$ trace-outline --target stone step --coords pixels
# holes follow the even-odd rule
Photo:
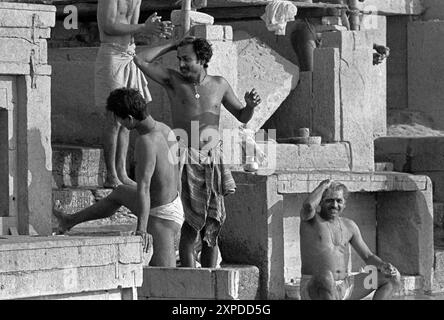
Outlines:
[[[138,290],[138,296],[140,300],[156,299],[178,299],[191,300],[195,299],[214,300],[250,300],[259,299],[259,270],[256,266],[238,265],[222,265],[221,268],[176,268],[154,267],[144,267],[143,272],[143,284]]]
[[[103,150],[99,148],[86,147],[70,145],[56,145],[52,145],[53,154],[52,158],[53,162],[53,188],[78,187],[97,187],[102,186],[105,179],[106,171],[104,161]]]
[[[85,188],[83,189],[72,189],[67,188],[63,189],[53,189],[52,196],[53,194],[53,205],[57,204],[64,213],[72,214],[88,207],[94,204],[98,201],[112,192],[111,189],[92,188],[90,189]],[[114,215],[108,218],[99,220],[84,222],[78,226],[84,227],[88,226],[92,227],[96,226],[117,225],[126,225],[135,223],[137,218],[126,208],[122,206]],[[52,223],[53,229],[57,227],[57,221],[53,216]]]
[[[351,161],[349,147],[347,143],[336,143],[316,145],[294,144],[281,144],[258,142],[258,147],[265,152],[268,160],[259,167],[262,169],[285,170],[332,170],[349,171]],[[104,162],[103,149],[98,148],[56,144],[52,146],[53,150],[53,188],[85,188],[89,189],[102,187],[106,175],[106,171]],[[243,171],[242,158],[242,153],[240,145],[235,145],[231,151],[232,157],[226,158],[231,160],[230,169],[237,171]]]
[[[257,145],[266,154],[266,160],[259,164],[259,169],[277,170],[281,171],[292,170],[329,170],[350,171],[351,160],[349,146],[345,143],[336,143],[316,145],[300,144],[292,144],[270,143],[258,142]],[[237,159],[234,164],[230,165],[230,168],[235,171],[243,171],[243,166]],[[232,154],[237,153],[234,150]]]
[[[389,162],[376,162],[375,165],[375,171],[394,171],[394,167],[393,163]]]

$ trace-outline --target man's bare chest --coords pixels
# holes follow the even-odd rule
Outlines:
[[[140,4],[140,0],[118,0],[117,13],[120,20],[126,20],[128,23],[132,19],[138,9],[138,8]]]

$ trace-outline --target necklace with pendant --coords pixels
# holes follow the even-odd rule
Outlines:
[[[342,226],[340,218],[338,217],[339,226],[340,236],[340,242],[338,243],[337,244],[334,240],[334,235],[331,229],[330,224],[331,223],[327,222],[327,226],[330,232],[331,237],[332,241],[332,242],[335,246],[342,245],[343,243],[343,237]]]
[[[207,75],[206,71],[205,74],[205,75],[203,79],[201,80],[203,81],[198,82],[194,82],[193,85],[195,94],[195,98],[198,99],[200,98],[200,95],[197,90],[197,87],[201,85],[205,79]]]

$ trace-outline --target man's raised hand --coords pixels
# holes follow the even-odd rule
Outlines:
[[[249,92],[246,92],[244,97],[247,105],[247,107],[254,108],[257,106],[262,102],[260,97],[254,88]]]
[[[144,28],[143,32],[149,34],[154,35],[160,37],[162,33],[164,28],[163,24],[161,20],[161,16],[157,16],[157,12],[154,13],[148,17],[144,24]]]

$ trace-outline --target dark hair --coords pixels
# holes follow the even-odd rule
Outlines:
[[[335,191],[341,191],[342,189],[344,199],[347,199],[349,194],[348,188],[343,184],[338,182],[334,182],[323,192],[322,196],[322,200],[323,200],[327,192],[330,191],[334,192]]]
[[[146,101],[138,90],[130,88],[120,88],[112,91],[107,99],[106,109],[114,113],[118,117],[124,119],[130,115],[136,119],[140,121],[144,120],[149,114],[149,112]]]
[[[203,62],[204,64],[203,63],[204,68],[208,68],[208,64],[213,55],[212,46],[206,39],[193,37],[189,36],[190,37],[186,37],[179,43],[178,47],[180,47],[188,45],[192,45],[198,60]]]

